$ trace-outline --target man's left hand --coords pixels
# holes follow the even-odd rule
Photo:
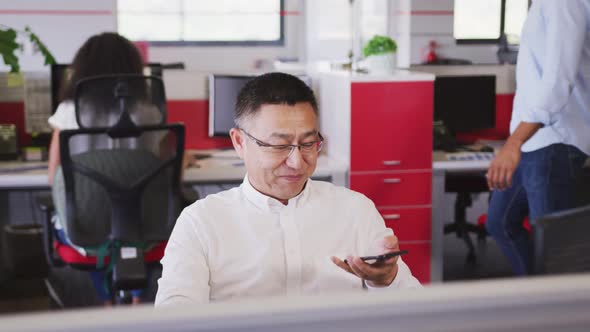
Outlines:
[[[512,177],[520,161],[521,155],[520,144],[514,142],[509,139],[491,163],[487,173],[486,177],[490,190],[504,190],[510,188],[512,185]]]
[[[521,146],[540,129],[544,125],[540,123],[520,122],[505,144],[497,154],[490,166],[486,175],[488,185],[491,190],[504,190],[510,188],[512,185],[512,178],[521,158]]]
[[[387,287],[394,281],[398,271],[398,264],[397,266],[398,257],[393,257],[383,262],[372,264],[365,263],[359,256],[346,256],[347,263],[336,257],[332,257],[332,261],[338,266],[344,270],[365,280],[368,285],[372,287]],[[395,235],[391,235],[384,238],[378,243],[376,247],[378,251],[376,254],[385,254],[390,252],[399,251],[399,245],[397,237]]]

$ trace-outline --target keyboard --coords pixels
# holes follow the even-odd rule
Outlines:
[[[490,161],[494,158],[495,154],[492,152],[455,152],[451,153],[445,153],[445,157],[447,161]]]

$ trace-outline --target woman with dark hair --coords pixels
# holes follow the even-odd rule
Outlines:
[[[76,120],[74,100],[76,85],[80,80],[97,75],[120,74],[142,74],[143,68],[143,62],[140,54],[135,45],[125,38],[115,33],[102,33],[89,38],[77,52],[69,69],[70,76],[61,88],[60,103],[56,111],[48,120],[53,130],[50,146],[49,157],[49,183],[52,184],[57,170],[60,164],[59,135],[61,130],[72,129],[78,129],[78,124]],[[105,273],[100,271],[91,271],[90,276],[96,290],[104,305],[108,306],[112,305],[112,295],[105,285]],[[83,248],[77,247],[70,242],[57,215],[52,219],[60,241],[71,246],[84,255],[86,254]],[[141,290],[132,291],[133,303],[140,303]]]
[[[69,69],[69,79],[64,80],[64,84],[61,88],[60,103],[56,111],[48,120],[53,129],[49,157],[49,182],[52,183],[55,172],[60,163],[59,148],[59,130],[79,128],[75,116],[74,97],[76,84],[81,80],[92,76],[112,74],[142,74],[143,68],[143,62],[140,54],[135,45],[125,38],[115,33],[108,32],[90,37],[77,52]]]

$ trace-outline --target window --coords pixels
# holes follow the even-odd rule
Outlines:
[[[243,44],[258,45],[282,45],[284,36],[283,25],[283,0],[259,0],[253,1],[239,0],[118,0],[118,32],[131,40],[142,40],[149,41],[155,44],[171,45],[186,44],[235,45]]]
[[[454,36],[458,43],[496,43],[499,39],[502,32],[506,34],[508,39],[509,43],[514,44],[519,43],[521,30],[525,20],[530,2],[529,0],[455,0],[454,15]]]

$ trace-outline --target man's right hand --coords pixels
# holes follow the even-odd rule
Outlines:
[[[392,257],[381,263],[370,264],[366,263],[359,257],[348,256],[345,262],[336,257],[332,257],[332,262],[345,271],[364,279],[370,287],[387,287],[395,280],[398,270],[397,261],[398,263],[399,256]],[[397,237],[394,235],[390,235],[378,241],[376,244],[379,254],[385,254],[391,252],[399,251],[399,243]]]

